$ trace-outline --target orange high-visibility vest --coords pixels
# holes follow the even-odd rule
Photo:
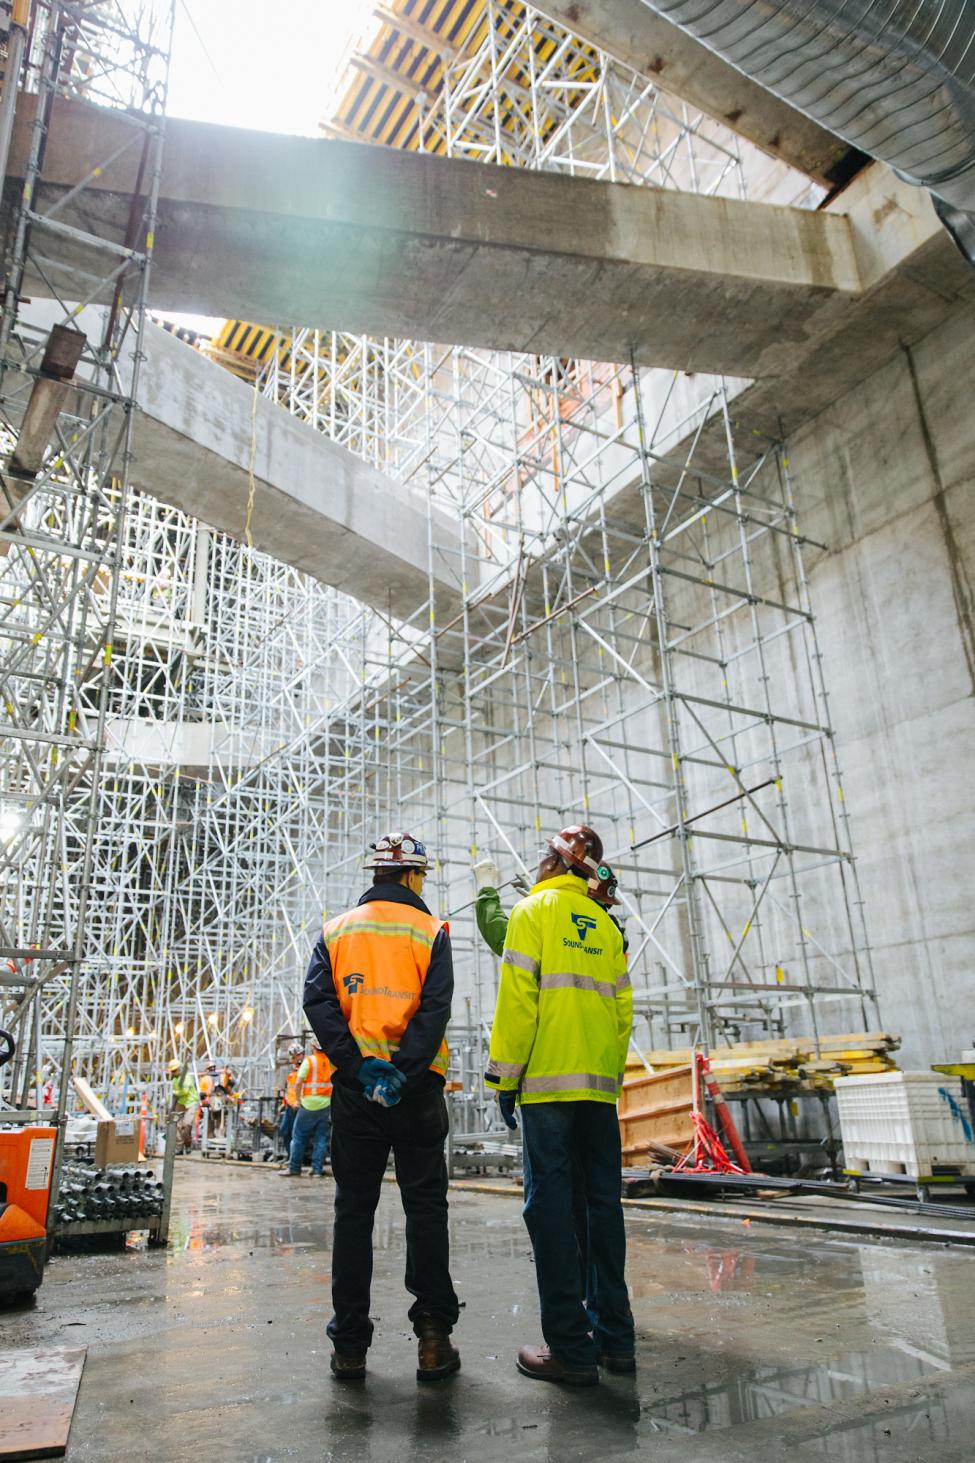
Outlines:
[[[448,926],[433,916],[405,904],[375,900],[350,910],[325,923],[323,933],[331,964],[334,986],[346,1021],[363,1057],[378,1057],[388,1060],[399,1048],[404,1031],[418,1007],[436,936]],[[444,1041],[429,1068],[444,1077],[449,1063],[448,1044]]]
[[[295,1092],[298,1068],[289,1072],[286,1080],[285,1099],[286,1105],[292,1108],[297,1108],[298,1102]]]
[[[214,1079],[211,1073],[205,1073],[200,1075],[199,1080],[199,1090],[204,1099],[208,1098],[212,1093],[214,1089]]]
[[[311,1063],[311,1070],[302,1087],[302,1097],[319,1097],[330,1096],[332,1092],[331,1076],[333,1069],[331,1062],[324,1052],[312,1050],[306,1059]]]

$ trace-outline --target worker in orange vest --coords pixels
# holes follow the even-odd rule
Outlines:
[[[289,1048],[288,1054],[291,1066],[286,1078],[281,1110],[278,1121],[278,1136],[284,1152],[286,1160],[289,1156],[295,1116],[298,1106],[298,1100],[295,1094],[295,1086],[298,1072],[304,1059],[304,1048],[300,1042],[294,1042]]]
[[[460,1310],[449,1272],[447,1176],[444,1148],[449,1123],[443,1091],[449,1058],[445,1037],[454,986],[448,927],[434,916],[420,897],[429,862],[422,842],[399,832],[379,839],[366,863],[374,881],[354,908],[326,922],[313,954],[304,989],[305,1015],[335,1067],[332,1109],[332,1169],[336,1184],[332,1272],[333,1315],[327,1330],[334,1347],[331,1370],[338,1381],[364,1378],[373,1329],[369,1314],[374,1217],[391,1149],[406,1220],[406,1285],[415,1300],[408,1314],[418,1341],[417,1380],[444,1378],[459,1368],[460,1356],[449,1337]]]
[[[209,1060],[199,1078],[199,1091],[202,1104],[209,1107],[217,1082],[217,1063]]]
[[[311,1051],[302,1061],[296,1074],[294,1093],[297,1104],[289,1154],[289,1166],[285,1173],[286,1177],[300,1177],[306,1145],[311,1144],[311,1176],[324,1177],[324,1163],[328,1153],[330,1110],[332,1091],[332,1064],[322,1050],[318,1039],[313,1037]]]

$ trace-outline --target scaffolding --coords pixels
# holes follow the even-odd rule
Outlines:
[[[9,1104],[26,1115],[41,1106],[47,1064],[66,1073],[71,1069],[77,1015],[86,1021],[91,995],[87,929],[92,907],[103,774],[103,745],[113,677],[113,651],[127,524],[132,427],[156,210],[172,16],[171,5],[39,1],[34,7],[23,73],[5,76],[5,107],[10,114],[21,79],[25,89],[17,104],[31,115],[31,140],[22,193],[9,222],[0,349],[0,404],[3,453],[0,517],[0,682],[3,686],[0,773],[0,907],[5,1025],[18,1043],[17,1056],[3,1072]],[[73,185],[51,190],[42,180],[48,130],[61,97],[110,106],[124,123],[126,137],[110,158],[86,158]],[[94,182],[108,164],[131,163],[136,180],[131,207],[120,220],[101,208]],[[60,1083],[57,1117],[64,1118],[68,1083]]]
[[[785,448],[737,427],[733,401],[746,383],[593,363],[284,329],[259,376],[267,394],[448,511],[464,525],[464,608],[445,622],[434,593],[405,627],[384,623],[388,664],[363,668],[376,690],[356,696],[346,711],[351,742],[375,751],[363,764],[363,793],[376,807],[376,825],[407,823],[438,851],[440,913],[450,914],[464,1000],[454,1019],[467,1053],[475,1053],[492,1013],[497,969],[472,930],[469,864],[477,854],[494,854],[507,874],[532,871],[540,833],[581,815],[597,824],[624,885],[640,1040],[656,1046],[841,1028],[878,1021],[874,982],[806,566],[823,547],[804,538]],[[326,132],[507,165],[585,172],[601,179],[746,195],[741,150],[733,136],[526,6],[485,2],[462,37],[444,10],[447,53],[423,42],[387,22],[354,39],[346,63],[360,57]],[[355,845],[328,867],[330,903],[352,894]],[[408,25],[416,7],[398,7]]]
[[[473,925],[471,859],[493,854],[505,878],[534,870],[541,835],[581,816],[597,825],[622,882],[641,1046],[869,1025],[874,985],[808,580],[808,564],[822,549],[802,535],[800,498],[782,444],[740,430],[734,400],[744,383],[607,364],[330,333],[286,324],[221,336],[224,355],[246,338],[237,366],[273,399],[461,523],[461,608],[438,601],[431,534],[428,597],[405,622],[368,608],[137,493],[115,518],[118,552],[86,597],[113,655],[99,673],[99,721],[82,696],[92,759],[104,743],[101,779],[78,783],[76,866],[48,901],[61,912],[85,889],[87,915],[73,914],[73,970],[84,956],[84,982],[46,981],[42,990],[78,992],[77,1063],[118,1108],[143,1090],[164,1101],[168,1058],[233,1060],[251,1093],[269,1089],[278,1034],[300,1031],[302,977],[321,918],[358,898],[364,849],[381,829],[406,825],[425,838],[438,859],[428,894],[451,923],[458,987],[452,1036],[471,1132],[491,1126],[480,1075],[498,974]],[[526,6],[488,1],[435,7],[443,28],[421,37],[420,5],[396,0],[393,14],[354,39],[327,132],[495,163],[582,173],[609,181],[748,195],[744,148],[733,135]],[[20,961],[42,925],[41,901],[25,898]],[[53,999],[42,1009],[48,1050],[65,1025]],[[73,640],[71,671],[96,649],[88,628]],[[7,867],[25,890],[23,847],[8,845]],[[45,832],[50,867],[66,840]],[[49,689],[72,684],[56,663]]]

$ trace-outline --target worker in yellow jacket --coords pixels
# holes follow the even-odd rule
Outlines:
[[[632,1021],[632,998],[622,934],[605,909],[589,897],[589,880],[598,879],[604,850],[597,834],[586,825],[573,825],[549,839],[532,892],[515,905],[509,918],[486,1079],[498,1091],[501,1110],[508,1127],[516,1128],[515,1105],[520,1107],[524,1143],[525,1219],[534,1251],[545,1347],[521,1347],[517,1369],[532,1378],[574,1385],[597,1383],[599,1364],[614,1372],[634,1372],[634,1332],[625,1279],[625,1236],[621,1197],[621,1149],[616,1104],[622,1084]],[[586,1296],[581,1294],[572,1211],[573,1165],[580,1165],[585,1179],[589,1237],[589,1273]]]

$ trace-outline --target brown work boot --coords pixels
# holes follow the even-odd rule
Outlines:
[[[457,1371],[461,1364],[459,1352],[451,1343],[449,1330],[442,1322],[432,1317],[424,1316],[419,1319],[417,1381],[429,1381],[442,1379]]]
[[[525,1346],[520,1349],[516,1363],[519,1371],[530,1378],[572,1386],[588,1386],[595,1385],[599,1382],[598,1368],[594,1365],[587,1367],[571,1367],[559,1361],[551,1352],[548,1347]]]
[[[331,1358],[330,1365],[331,1371],[336,1381],[363,1380],[366,1375],[366,1359],[365,1354],[345,1354],[335,1350]]]

